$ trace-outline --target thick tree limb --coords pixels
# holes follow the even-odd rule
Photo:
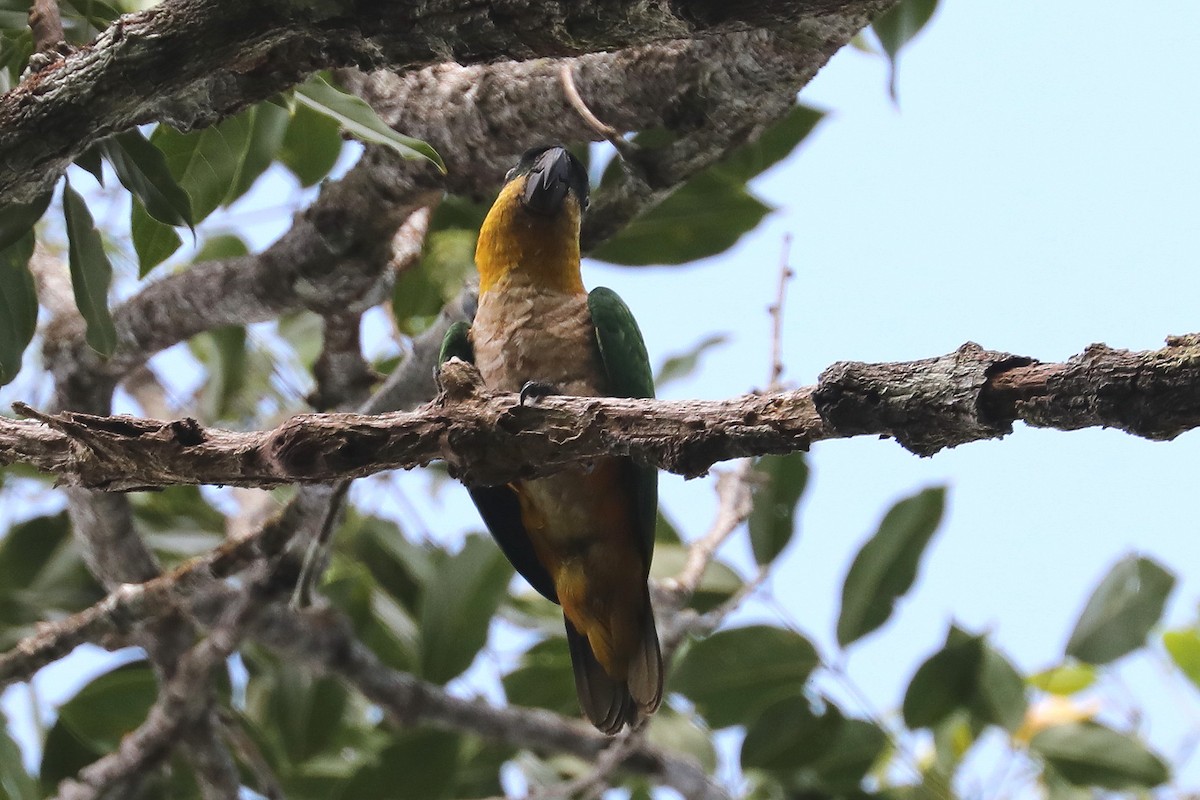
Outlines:
[[[403,76],[346,76],[348,84],[379,108],[386,120],[436,145],[452,171],[444,180],[423,163],[402,161],[383,149],[372,147],[343,179],[330,183],[287,233],[261,254],[204,263],[150,284],[113,311],[119,345],[112,358],[102,362],[84,341],[81,320],[65,321],[47,335],[46,360],[54,372],[63,407],[103,414],[112,385],[157,352],[212,327],[267,320],[304,307],[318,312],[360,310],[378,302],[392,237],[413,210],[430,204],[443,189],[481,199],[491,194],[514,157],[533,142],[550,138],[576,142],[595,137],[595,132],[567,104],[558,75],[563,62],[575,69],[577,86],[597,112],[624,131],[661,126],[685,135],[668,149],[654,152],[654,166],[598,191],[582,232],[586,248],[596,247],[639,212],[755,134],[789,108],[797,91],[867,20],[860,10],[780,32],[753,31],[551,62],[504,62],[482,67],[441,65]]]
[[[162,421],[70,413],[46,416],[22,406],[21,410],[39,421],[0,420],[0,463],[25,462],[57,475],[62,483],[118,491],[177,484],[217,484],[267,487],[287,483],[320,483],[445,460],[464,481],[495,485],[515,478],[548,474],[571,464],[607,455],[629,455],[686,476],[699,476],[718,460],[804,449],[813,441],[860,435],[890,436],[917,455],[930,455],[947,447],[1008,434],[1014,420],[1067,430],[1093,426],[1113,427],[1150,439],[1168,439],[1200,425],[1200,335],[1172,338],[1165,349],[1135,353],[1096,345],[1063,364],[1040,364],[1031,359],[983,349],[971,342],[945,357],[890,364],[837,363],[824,372],[817,387],[717,401],[678,401],[553,397],[522,407],[514,395],[484,393],[474,368],[455,362],[442,369],[447,392],[436,402],[416,411],[370,416],[354,414],[298,415],[274,430],[241,433],[202,427],[193,420]]]
[[[504,58],[562,57],[751,27],[776,28],[846,12],[873,13],[889,4],[882,0],[756,0],[733,4],[701,0],[647,3],[624,0],[547,0],[474,4],[428,0],[406,3],[363,3],[344,0],[298,3],[287,0],[170,0],[147,11],[123,17],[86,47],[38,72],[0,99],[0,194],[13,201],[29,201],[89,145],[100,137],[151,121],[165,121],[184,129],[205,125],[292,86],[317,69],[342,66],[403,69],[439,62],[482,63]]]

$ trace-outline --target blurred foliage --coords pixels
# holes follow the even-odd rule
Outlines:
[[[1161,650],[1166,669],[1191,692],[1200,692],[1200,621],[1156,634],[1175,579],[1165,567],[1135,554],[1115,564],[1087,599],[1065,649],[1035,674],[1022,674],[987,635],[948,625],[945,640],[917,664],[892,713],[881,718],[836,690],[847,661],[862,657],[856,642],[888,624],[902,599],[919,590],[918,568],[944,516],[946,491],[935,486],[898,501],[866,535],[841,585],[836,652],[820,652],[807,635],[783,624],[741,621],[684,640],[669,669],[667,701],[646,729],[649,742],[735,780],[750,798],[945,798],[958,795],[981,741],[998,742],[1034,791],[1063,800],[1105,791],[1145,792],[1172,779],[1170,767],[1144,743],[1137,720],[1098,719],[1093,702],[1116,661]],[[321,590],[384,664],[462,693],[475,691],[482,664],[510,703],[579,717],[560,610],[529,590],[486,536],[471,534],[454,543],[351,508],[340,526]],[[516,769],[534,791],[588,772],[580,759],[532,754],[469,735],[416,726],[398,727],[346,685],[248,644],[216,682],[234,730],[250,744],[238,756],[246,789],[266,794],[245,754],[255,750],[288,798],[470,798],[502,795],[501,768]],[[87,150],[71,176],[129,194],[129,248],[136,258],[138,280],[158,266],[247,256],[246,242],[206,220],[246,195],[273,165],[307,188],[325,179],[343,154],[345,133],[441,164],[428,146],[385,128],[366,106],[318,77],[293,92],[251,107],[210,127],[182,134],[163,125],[120,133]],[[753,191],[753,180],[800,148],[824,114],[798,103],[761,136],[695,177],[596,250],[594,258],[622,265],[681,265],[726,252],[772,211]],[[28,263],[48,209],[64,218],[72,282],[93,349],[110,353],[116,342],[108,307],[111,274],[123,266],[103,224],[97,226],[81,192],[65,183],[31,204],[0,204],[0,384],[14,379],[35,333],[37,303]],[[119,743],[141,723],[158,693],[158,678],[141,659],[110,666],[75,690],[39,735],[36,758],[23,758],[7,722],[0,726],[0,800],[40,798]],[[186,405],[205,423],[257,427],[298,400],[282,387],[276,341],[305,369],[311,369],[320,347],[319,319],[310,313],[281,318],[266,335],[252,326],[225,326],[191,338],[186,352],[203,376]],[[6,650],[47,622],[89,607],[105,595],[88,572],[66,513],[43,509],[11,525],[0,539],[0,645]],[[433,215],[421,259],[397,279],[390,306],[396,330],[408,336],[422,332],[472,271],[475,236],[487,207],[476,198],[447,196]],[[177,487],[130,496],[138,529],[167,568],[213,548],[225,538],[231,494]],[[757,458],[752,469],[752,507],[743,533],[756,566],[767,568],[795,541],[810,472],[805,454]],[[901,0],[871,26],[889,66],[893,96],[896,57],[934,15],[935,0]],[[18,81],[31,49],[27,0],[0,0],[0,89]],[[709,563],[686,607],[697,616],[718,613],[755,586],[723,556]],[[80,44],[141,2],[69,0],[60,4],[69,41]],[[685,566],[691,538],[660,513],[652,577],[667,581]],[[729,336],[715,332],[661,363],[659,385],[691,376]],[[176,758],[145,784],[148,797],[198,797],[189,766]],[[622,180],[624,164],[578,148],[602,190]],[[36,482],[27,469],[0,468],[0,492],[19,492]],[[658,797],[642,776],[617,773],[633,799]],[[649,153],[672,143],[664,131],[641,131],[633,141]],[[716,748],[716,730],[736,731],[736,746]],[[502,653],[492,637],[501,626],[516,652]],[[202,244],[191,257],[178,254],[188,238]],[[855,46],[875,52],[862,35]]]

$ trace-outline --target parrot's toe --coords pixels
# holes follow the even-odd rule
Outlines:
[[[526,381],[519,392],[519,403],[523,406],[549,396],[559,394],[558,388],[549,383],[538,381]]]

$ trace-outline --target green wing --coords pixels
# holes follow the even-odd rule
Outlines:
[[[540,593],[553,602],[558,602],[552,578],[536,557],[521,517],[520,505],[516,492],[508,485],[488,487],[466,487],[489,531],[514,568]],[[448,329],[439,352],[439,365],[454,356],[474,364],[474,353],[469,334],[470,324],[459,320]]]
[[[602,365],[607,378],[609,395],[615,397],[648,398],[654,397],[653,373],[640,329],[628,307],[615,292],[605,287],[598,287],[589,294],[588,303]],[[626,468],[626,479],[635,499],[639,540],[642,546],[645,569],[648,574],[653,548],[657,509],[657,467],[629,462]]]
[[[473,346],[469,338],[470,322],[460,320],[452,324],[447,330],[440,348],[438,362],[439,366],[454,356],[466,362],[474,364],[474,357]]]

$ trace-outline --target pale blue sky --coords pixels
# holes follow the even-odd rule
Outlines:
[[[1094,341],[1129,349],[1158,348],[1166,335],[1200,331],[1200,276],[1194,250],[1200,222],[1200,52],[1189,39],[1200,26],[1200,4],[1166,1],[1135,7],[1105,4],[944,1],[930,26],[901,56],[898,110],[888,100],[882,62],[845,49],[802,94],[803,100],[833,112],[797,155],[753,185],[779,211],[728,255],[685,270],[591,270],[590,281],[608,283],[628,297],[656,354],[685,348],[714,326],[735,331],[733,344],[710,355],[697,379],[668,387],[668,396],[726,396],[764,383],[768,322],[763,309],[773,297],[782,236],[793,235],[792,262],[798,273],[787,299],[785,353],[790,381],[809,385],[834,360],[908,360],[946,353],[967,341],[1048,361],[1066,359]],[[972,630],[986,630],[1021,669],[1033,671],[1056,663],[1086,597],[1115,560],[1134,550],[1170,566],[1179,579],[1167,615],[1176,626],[1194,621],[1200,592],[1200,552],[1193,489],[1200,437],[1191,432],[1170,443],[1145,442],[1115,431],[1053,432],[1019,426],[1011,436],[918,460],[892,442],[866,438],[817,444],[798,536],[772,583],[794,621],[832,655],[840,586],[853,555],[891,502],[928,484],[949,484],[949,514],[927,555],[918,584],[885,629],[850,648],[848,671],[880,712],[895,710],[917,665],[940,646],[951,618]],[[1122,661],[1104,696],[1115,721],[1131,704],[1149,709],[1143,730],[1174,760],[1185,734],[1200,730],[1200,692],[1167,678],[1152,658]],[[702,532],[712,495],[709,485],[666,478],[665,504],[694,533]],[[1194,756],[1185,765],[1183,786],[1200,788],[1200,766]],[[749,564],[744,538],[726,550]],[[663,308],[665,297],[682,308],[676,315]]]

